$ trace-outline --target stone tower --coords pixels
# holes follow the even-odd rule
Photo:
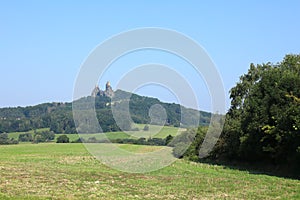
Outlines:
[[[111,98],[112,96],[113,98],[114,93],[111,86],[109,81],[107,81],[106,86],[105,93],[104,91],[105,96],[107,96]]]
[[[106,86],[105,91],[104,91],[100,89],[99,89],[98,85],[96,85],[91,94],[92,97],[102,96],[106,96],[112,98],[114,95],[114,91],[113,91],[109,81],[106,84]]]
[[[100,90],[98,86],[99,85],[96,85],[92,92],[91,96],[94,97],[98,96],[100,94]]]

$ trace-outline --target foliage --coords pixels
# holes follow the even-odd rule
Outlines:
[[[161,146],[165,146],[166,144],[166,139],[160,138],[149,138],[147,139],[142,137],[142,138],[137,139],[129,138],[121,139],[111,140],[112,143],[129,144],[144,145]]]
[[[124,130],[128,131],[132,130],[131,123],[145,124],[150,123],[149,110],[153,105],[158,104],[162,105],[166,109],[167,117],[167,125],[179,127],[181,119],[181,110],[184,110],[185,115],[182,120],[182,126],[188,127],[194,124],[196,119],[200,114],[201,118],[200,124],[209,124],[210,117],[210,113],[205,112],[201,112],[194,110],[185,108],[177,104],[164,103],[155,98],[145,97],[119,90],[117,90],[112,103],[110,98],[105,96],[100,96],[95,98],[88,96],[75,101],[78,109],[82,112],[82,122],[78,122],[78,131],[81,133],[97,133],[102,131],[90,124],[92,124],[85,115],[88,115],[94,102],[97,116],[98,120],[103,132],[111,132]],[[50,130],[57,134],[72,134],[76,133],[75,124],[73,118],[72,107],[72,103],[45,103],[34,106],[10,108],[0,108],[0,132],[27,132],[31,130],[43,128],[50,128]],[[118,111],[118,115],[121,119],[121,124],[117,124],[112,113],[111,106],[122,106],[128,103],[129,100],[130,119],[123,110]]]
[[[101,138],[103,139],[98,139],[95,137],[89,137],[87,140],[83,138],[77,139],[79,140],[74,141],[74,143],[86,142],[87,143],[110,143],[129,144],[142,145],[161,146],[166,146],[172,140],[173,136],[169,135],[165,138],[151,138],[151,137],[147,139],[143,137],[137,139],[131,138],[123,138],[109,139]]]
[[[189,129],[186,131],[175,137],[168,145],[169,146],[173,146],[173,155],[178,158],[186,157],[187,158],[194,161],[199,160],[199,150],[202,144],[207,131],[207,127],[198,127],[197,129],[193,128],[194,129]]]
[[[300,162],[298,149],[300,145],[300,105],[299,101],[300,93],[300,55],[287,55],[282,62],[274,65],[270,63],[255,66],[251,64],[248,73],[240,77],[239,83],[231,89],[231,106],[227,115],[222,137],[217,146],[214,156],[220,156],[228,158],[254,162],[262,162],[288,165],[292,166]]]
[[[85,142],[88,143],[98,143],[99,141],[95,138],[97,137],[92,137],[88,138],[89,139]]]
[[[18,141],[12,138],[8,138],[8,134],[6,133],[0,133],[0,145],[11,144],[18,144]]]
[[[33,140],[33,143],[48,142],[54,140],[55,136],[54,132],[50,131],[43,131],[41,132],[35,132]]]
[[[166,145],[170,144],[170,143],[173,139],[174,137],[172,135],[168,135],[165,139],[165,141]]]
[[[23,142],[32,142],[33,140],[32,134],[30,133],[23,133],[25,134],[20,134],[18,138],[18,141]]]
[[[69,139],[67,135],[60,135],[57,139],[56,143],[69,143]]]

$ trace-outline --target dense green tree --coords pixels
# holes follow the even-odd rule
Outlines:
[[[173,155],[178,158],[185,157],[191,160],[195,161],[199,160],[199,151],[201,146],[203,142],[207,131],[207,127],[203,127],[199,126],[201,127],[189,129],[186,131],[177,136],[169,142],[168,146],[173,146]]]
[[[67,135],[60,135],[57,139],[57,143],[69,143],[69,139]]]
[[[12,138],[9,138],[7,133],[0,133],[0,145],[11,144],[18,144],[18,141]]]
[[[0,136],[0,144],[6,144],[8,140],[8,134],[6,133],[1,133]]]
[[[215,153],[219,155],[242,160],[262,162],[263,161],[278,164],[291,164],[300,163],[299,156],[300,136],[299,132],[300,124],[300,106],[299,102],[300,92],[300,55],[287,55],[282,62],[275,64],[270,63],[254,66],[252,63],[247,74],[241,76],[240,81],[235,87],[231,89],[231,106],[227,115],[222,137],[217,146]]]
[[[169,142],[168,146],[174,147],[173,150],[173,155],[178,158],[182,158],[182,157],[187,155],[185,154],[187,150],[194,140],[197,133],[197,129],[193,128],[191,129],[189,129],[178,135],[174,138],[173,139],[173,140]]]
[[[18,141],[23,142],[32,142],[33,141],[33,137],[31,133],[23,133],[25,134],[20,134],[18,138]]]
[[[44,131],[40,132],[35,132],[33,139],[33,141],[34,143],[47,142],[54,140],[55,136],[54,132],[50,131]]]
[[[174,137],[172,135],[168,135],[165,139],[165,142],[167,146],[171,141],[172,141]]]

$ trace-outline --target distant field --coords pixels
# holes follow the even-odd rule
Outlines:
[[[69,144],[42,143],[38,144],[20,144],[16,145],[0,146],[0,199],[300,199],[300,181],[255,173],[230,169],[220,166],[206,164],[187,162],[189,161],[179,160],[167,167],[154,172],[143,174],[131,174],[117,171],[105,166],[91,156],[87,151],[82,144]],[[124,149],[141,153],[155,150],[160,147],[139,146],[126,144],[119,146]]]
[[[137,124],[137,128],[141,129],[138,131],[132,131],[127,133],[129,134],[122,132],[111,132],[95,134],[83,134],[80,136],[86,139],[87,139],[91,137],[95,137],[98,141],[99,140],[107,138],[112,140],[113,139],[137,138],[143,137],[147,138],[151,137],[164,138],[170,135],[174,136],[180,133],[186,129],[166,126],[162,127],[162,126],[151,125],[149,131],[143,131],[143,129],[145,125],[143,124]],[[9,133],[9,137],[11,138],[18,139],[19,135],[24,133],[26,132],[12,132],[14,133]],[[74,141],[81,137],[77,134],[68,134],[67,136],[69,137],[70,141]],[[39,132],[49,130],[49,128],[46,128],[42,129],[38,129],[35,131]],[[29,131],[27,132],[33,134],[35,134],[33,130]],[[56,138],[60,136],[61,134],[56,134]]]
[[[17,141],[19,136],[19,135],[25,133],[27,133],[34,134],[34,130],[29,130],[31,131],[23,132],[13,132],[9,133],[9,137],[12,138],[16,139]],[[37,132],[48,131],[49,131],[49,128],[43,128],[39,129],[36,129]]]

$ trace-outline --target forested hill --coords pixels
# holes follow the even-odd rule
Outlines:
[[[129,93],[118,89],[114,94],[113,102],[111,102],[111,98],[106,96],[86,97],[82,98],[76,101],[82,103],[95,100],[95,104],[97,115],[100,125],[104,132],[111,131],[119,131],[120,129],[116,124],[111,111],[111,104],[113,106],[124,103],[126,98],[130,97],[129,108],[132,120],[136,123],[150,123],[149,110],[153,105],[158,104],[164,107],[167,115],[167,125],[174,126],[178,126],[180,125],[188,127],[195,123],[199,114],[200,114],[200,125],[209,125],[211,114],[206,112],[198,111],[193,109],[189,109],[174,103],[164,103],[155,98],[147,97]],[[72,110],[72,103],[45,103],[34,106],[9,108],[0,108],[0,132],[5,132],[26,131],[41,128],[48,128],[56,133],[65,133],[67,134],[76,133]],[[182,109],[185,113],[182,120],[181,113]],[[126,128],[130,130],[130,126]]]

